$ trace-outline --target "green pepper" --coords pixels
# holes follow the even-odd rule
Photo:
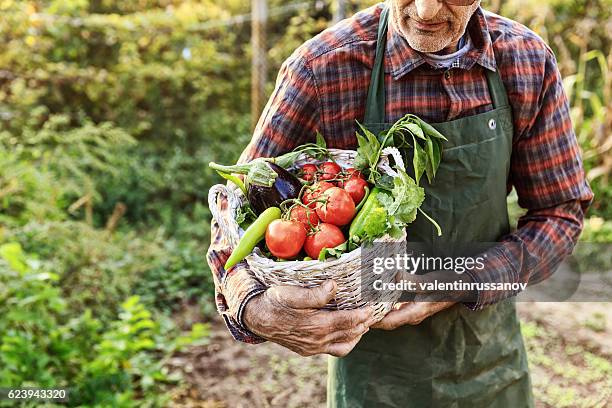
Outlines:
[[[261,213],[257,219],[249,226],[223,267],[227,270],[242,260],[251,253],[257,244],[264,238],[267,227],[271,222],[281,217],[281,210],[277,207],[270,207]]]
[[[382,214],[381,210],[384,210],[386,216],[386,211],[380,202],[377,197],[378,193],[381,191],[379,187],[374,187],[370,192],[362,206],[350,225],[349,232],[349,239],[363,239],[366,234],[366,229],[369,223],[371,224],[373,220],[372,215],[379,211]],[[374,217],[377,219],[380,217]]]

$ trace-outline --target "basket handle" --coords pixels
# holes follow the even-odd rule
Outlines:
[[[404,161],[399,150],[394,147],[387,147],[382,150],[382,154],[384,155],[393,157],[395,163],[397,167],[401,170],[405,172],[405,168]],[[387,173],[393,177],[397,177],[398,174],[390,165],[385,169]]]
[[[235,220],[237,208],[241,205],[241,201],[234,191],[230,189],[225,185],[221,184],[216,184],[210,188],[208,195],[208,203],[210,211],[212,215],[212,224],[216,223],[222,234],[229,242],[232,247],[236,246],[240,239],[239,227]]]

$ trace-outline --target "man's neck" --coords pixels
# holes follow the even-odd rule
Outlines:
[[[458,49],[459,40],[457,40],[441,50],[437,52],[435,52],[432,54],[441,55],[450,54],[456,52]]]

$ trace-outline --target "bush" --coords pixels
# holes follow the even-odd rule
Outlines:
[[[120,180],[122,173],[122,164],[125,158],[124,151],[134,144],[134,140],[124,131],[107,122],[96,125],[86,119],[81,122],[79,127],[73,127],[67,115],[52,115],[42,125],[40,131],[25,126],[19,135],[6,131],[0,132],[0,162],[5,170],[0,176],[0,191],[4,191],[0,217],[9,225],[21,225],[30,220],[65,219],[69,212],[75,214],[79,208],[91,208],[95,202],[100,201],[101,194],[96,181],[105,176],[115,181]]]
[[[70,406],[84,405],[135,406],[138,398],[138,405],[165,406],[163,384],[178,380],[164,369],[164,358],[186,345],[206,339],[207,326],[195,325],[187,336],[177,335],[168,321],[153,318],[138,297],[130,297],[122,303],[118,317],[112,320],[99,317],[87,307],[80,313],[73,313],[59,286],[60,276],[45,268],[44,264],[26,255],[19,244],[13,242],[0,245],[0,347],[0,387],[70,387]]]
[[[212,277],[206,265],[203,237],[183,231],[181,239],[171,238],[161,229],[139,234],[135,232],[116,233],[95,229],[83,222],[65,221],[41,223],[32,222],[19,229],[13,229],[5,232],[4,241],[18,242],[46,270],[51,270],[55,272],[63,298],[70,300],[68,307],[73,314],[78,315],[82,310],[91,309],[97,317],[109,318],[117,314],[122,301],[131,294],[139,294],[146,305],[161,311],[177,311],[184,302],[195,301],[205,304],[212,303]],[[200,206],[197,213],[204,217],[208,212]]]

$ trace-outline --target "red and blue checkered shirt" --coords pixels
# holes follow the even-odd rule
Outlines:
[[[568,102],[553,53],[540,37],[523,25],[478,8],[467,27],[473,46],[450,71],[433,68],[389,25],[385,57],[386,114],[387,122],[394,122],[407,113],[414,113],[430,123],[447,121],[484,112],[493,109],[484,70],[499,70],[512,108],[514,129],[510,174],[507,184],[508,191],[516,189],[521,207],[528,211],[520,218],[517,230],[501,240],[520,244],[522,252],[490,258],[487,269],[472,277],[479,282],[539,282],[550,276],[565,256],[571,253],[581,231],[584,214],[592,198],[592,193],[585,179],[579,149],[570,118]],[[260,118],[252,139],[240,158],[242,163],[258,157],[277,156],[314,139],[317,130],[324,135],[330,148],[356,149],[355,120],[363,120],[369,82],[374,59],[381,3],[367,9],[321,33],[298,48],[281,67],[275,88]],[[232,250],[213,222],[208,260],[215,278],[217,305],[235,339],[250,343],[264,341],[246,329],[242,323],[243,307],[249,299],[266,289],[251,275],[246,264],[241,263],[226,272],[222,266]],[[471,308],[479,309],[513,294],[502,291],[482,291]],[[218,205],[228,215],[226,202],[219,200]]]

